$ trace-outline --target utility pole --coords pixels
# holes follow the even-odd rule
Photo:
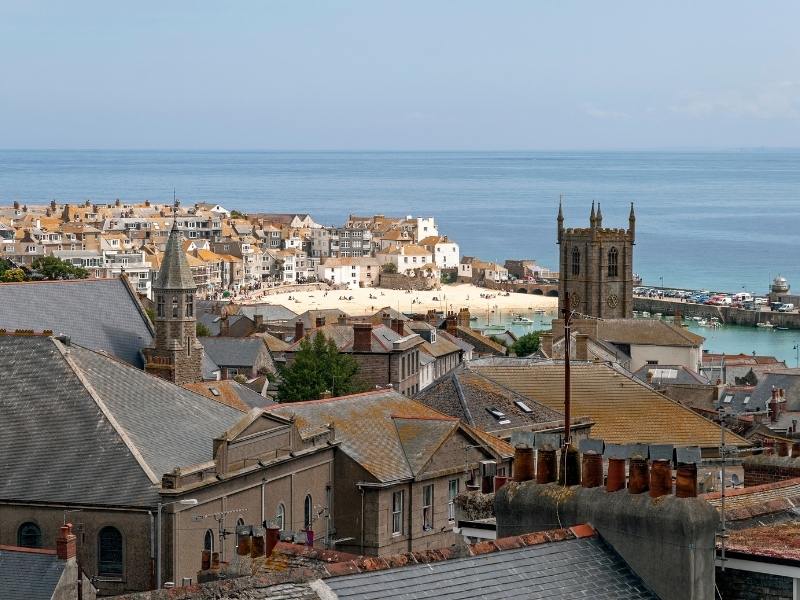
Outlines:
[[[567,486],[569,479],[567,472],[568,461],[567,457],[571,442],[571,419],[570,415],[571,407],[571,384],[570,361],[571,327],[572,312],[570,305],[570,296],[565,292],[563,313],[564,319],[565,346],[564,363],[564,374],[565,378],[564,383],[564,442],[562,454],[564,479],[564,485]]]

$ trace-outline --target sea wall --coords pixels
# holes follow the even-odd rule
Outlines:
[[[777,312],[748,310],[737,308],[689,303],[666,299],[634,297],[634,310],[641,312],[646,311],[652,314],[659,313],[665,315],[674,316],[676,310],[683,316],[707,318],[717,317],[724,323],[745,326],[755,326],[760,322],[769,322],[778,327],[786,327],[790,329],[800,329],[800,313],[783,313]]]

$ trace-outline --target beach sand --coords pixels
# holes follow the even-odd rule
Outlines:
[[[557,312],[557,298],[519,293],[511,293],[507,296],[502,292],[479,287],[469,284],[451,284],[442,286],[440,290],[410,292],[378,288],[359,288],[348,290],[319,290],[271,294],[256,300],[245,301],[246,304],[280,304],[299,314],[312,309],[326,309],[337,308],[353,316],[372,314],[382,308],[388,306],[405,313],[423,313],[430,309],[442,311],[450,310],[457,311],[465,306],[474,315],[480,316],[490,312],[513,313],[528,316],[535,310],[542,309],[553,315]],[[339,300],[342,295],[353,300]],[[482,298],[481,294],[490,295],[492,298]]]

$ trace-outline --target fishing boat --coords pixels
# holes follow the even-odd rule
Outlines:
[[[715,317],[712,317],[709,323],[709,326],[713,328],[717,328],[721,327],[722,323],[720,322],[719,318]]]
[[[517,315],[513,318],[512,323],[515,324],[533,324],[534,320],[525,317],[521,315]]]
[[[710,326],[710,322],[705,319],[702,319],[698,321],[697,320],[696,324],[701,327],[706,327]]]
[[[787,327],[782,326],[778,326],[774,329],[784,331],[789,330],[789,328]]]
[[[772,329],[775,327],[774,326],[771,322],[767,321],[768,322],[760,322],[756,324],[756,327],[763,328]]]
[[[642,313],[642,317],[645,318],[650,318],[651,315],[650,314],[648,311],[643,311]]]

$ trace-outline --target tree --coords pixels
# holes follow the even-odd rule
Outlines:
[[[247,215],[237,210],[232,210],[230,214],[231,218],[234,219],[246,219]]]
[[[340,353],[333,340],[326,338],[322,332],[317,332],[313,339],[304,338],[300,343],[300,348],[289,365],[280,369],[281,381],[279,385],[277,397],[279,402],[290,402],[319,399],[325,391],[330,391],[333,396],[340,396],[363,391],[364,387],[357,379],[358,363],[350,354]]]
[[[22,282],[26,280],[26,275],[22,268],[10,268],[0,273],[0,281],[5,282]]]
[[[196,326],[196,335],[199,337],[207,337],[212,335],[211,332],[205,324],[197,321]]]
[[[511,347],[511,351],[518,357],[527,356],[536,352],[539,348],[541,331],[534,331],[518,338]]]
[[[83,279],[89,277],[89,272],[85,269],[81,267],[77,267],[68,262],[59,259],[53,256],[45,256],[40,258],[35,259],[32,264],[32,270],[38,273],[46,279],[50,280],[69,279]]]
[[[390,263],[386,263],[381,266],[381,270],[383,273],[392,274],[397,273],[397,267],[394,263],[388,262]]]

